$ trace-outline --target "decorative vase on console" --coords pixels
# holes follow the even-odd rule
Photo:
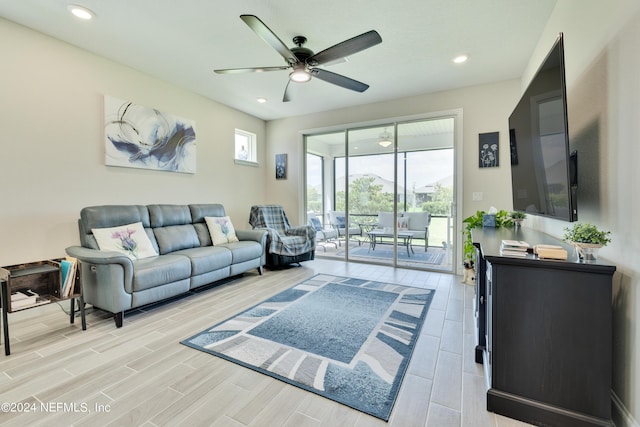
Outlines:
[[[576,242],[570,242],[575,246],[577,255],[579,259],[586,261],[584,262],[589,262],[596,261],[599,253],[599,249],[603,246],[601,245]]]
[[[514,226],[516,229],[522,226],[522,221],[526,218],[526,214],[524,212],[516,211],[512,211],[509,215],[512,222],[513,222]]]

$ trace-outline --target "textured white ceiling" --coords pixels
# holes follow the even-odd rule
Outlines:
[[[173,84],[266,120],[311,113],[520,77],[557,0],[325,0],[316,2],[284,0],[73,0],[0,0],[0,16],[144,72]],[[372,29],[377,30],[383,40],[381,44],[352,56],[345,62],[327,66],[329,70],[369,84],[370,88],[364,93],[353,92],[316,79],[297,86],[294,99],[288,103],[281,102],[288,75],[287,71],[230,75],[213,74],[213,69],[283,65],[281,56],[253,33],[238,17],[242,14],[256,14],[287,46],[293,46],[291,39],[298,34],[308,38],[307,47],[316,52]],[[67,12],[68,3],[80,4],[94,11],[97,18],[89,22],[79,21]],[[469,55],[469,61],[461,65],[452,64],[452,57],[462,53]],[[256,103],[258,97],[268,98],[267,104]]]

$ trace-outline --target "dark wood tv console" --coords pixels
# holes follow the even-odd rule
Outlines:
[[[476,362],[483,363],[487,382],[487,410],[536,425],[555,426],[613,426],[611,418],[612,322],[612,278],[616,267],[601,262],[591,263],[580,262],[571,247],[545,234],[526,229],[485,228],[472,230],[473,241],[477,249],[475,314],[476,318]],[[566,261],[536,259],[535,255],[529,254],[524,258],[500,256],[500,246],[503,239],[526,241],[530,244],[552,244],[564,246],[569,256]]]

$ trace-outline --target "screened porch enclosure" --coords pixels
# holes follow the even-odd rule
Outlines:
[[[316,255],[368,262],[438,270],[452,271],[455,220],[454,149],[454,117],[394,123],[305,136],[306,168],[306,211],[318,230],[319,241]]]

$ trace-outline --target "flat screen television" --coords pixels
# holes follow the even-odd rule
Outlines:
[[[565,78],[563,34],[560,34],[553,47],[536,73],[509,118],[509,128],[511,159],[512,196],[514,210],[568,221],[577,221],[577,152],[570,153]]]

